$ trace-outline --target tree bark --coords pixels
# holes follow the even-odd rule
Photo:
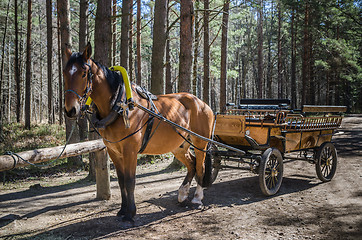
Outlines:
[[[116,61],[117,43],[117,17],[116,19],[117,11],[117,0],[112,0],[112,17],[113,15],[112,22],[112,65],[116,65]]]
[[[224,3],[223,12],[222,25],[222,29],[221,50],[221,61],[220,82],[220,111],[223,111],[225,107],[227,98],[226,95],[226,89],[227,83],[226,85],[227,79],[227,44],[228,24],[229,4],[229,0],[225,0]]]
[[[79,52],[83,52],[86,46],[88,37],[88,16],[87,18],[88,12],[88,0],[81,0],[80,3],[79,10],[80,8],[79,16],[80,14],[79,23]],[[79,137],[80,141],[84,141],[88,136],[88,123],[86,118],[80,118],[79,120],[78,118],[79,132]]]
[[[10,4],[10,0],[8,0],[7,11],[5,21],[4,33],[3,37],[2,46],[2,57],[0,73],[0,101],[4,101],[0,103],[0,141],[2,137],[2,133],[3,127],[2,129],[3,123],[3,119],[5,116],[5,101],[1,100],[3,99],[2,87],[4,80],[3,82],[4,70],[5,52],[5,42],[7,30],[8,20],[9,10]]]
[[[138,85],[142,85],[141,78],[141,56],[141,0],[137,0],[137,34],[136,38],[137,52],[137,74],[136,72],[137,83]]]
[[[292,108],[295,109],[296,109],[297,105],[297,98],[296,93],[297,95],[296,86],[296,49],[295,22],[295,9],[292,9],[291,24],[291,70],[291,94]]]
[[[86,46],[88,37],[88,11],[89,5],[88,0],[80,0],[80,9],[79,28],[79,51],[82,52]]]
[[[165,93],[167,94],[172,93],[172,89],[171,72],[171,67],[170,44],[169,31],[166,31],[166,47],[165,66],[166,70],[165,77]],[[169,2],[168,0],[167,15],[166,20],[167,30],[170,26],[169,19],[169,12],[170,8],[169,6]]]
[[[155,94],[164,94],[164,61],[166,38],[166,19],[167,11],[166,13],[167,4],[167,0],[155,0],[155,13],[153,29],[153,41],[152,50],[151,73],[151,91]]]
[[[62,154],[64,146],[53,147],[47,148],[38,149],[17,153],[20,157],[26,160],[31,163],[39,163],[54,160],[60,155],[60,159],[61,159],[87,153],[100,151],[104,149],[105,147],[103,140],[95,140],[86,142],[70,144],[66,146],[66,148]],[[2,155],[0,158],[0,171],[8,170],[14,168],[14,160],[11,156],[7,155]],[[30,164],[26,162],[16,160],[16,167],[22,167]]]
[[[309,4],[308,0],[305,3],[304,27],[303,51],[302,66],[302,105],[304,104],[308,104],[309,100],[307,95],[307,91],[309,90],[310,79],[309,70],[309,57],[310,59],[309,50]]]
[[[53,98],[52,77],[53,77],[52,70],[52,65],[53,41],[52,20],[52,0],[48,0],[47,2],[46,0],[46,10],[47,32],[47,74],[48,102],[48,123],[53,125],[54,121],[53,102]]]
[[[59,117],[59,125],[62,125],[63,123],[63,90],[62,71],[62,59],[61,46],[60,27],[60,21],[59,14],[57,14],[57,36],[58,54],[58,73],[59,79],[58,78],[58,83],[59,107],[58,111]]]
[[[30,104],[31,98],[31,41],[32,21],[32,1],[28,0],[28,9],[27,30],[27,34],[26,61],[26,72],[25,93],[25,127],[26,129],[30,129],[31,112],[31,102]]]
[[[96,60],[104,64],[109,66],[111,62],[111,45],[112,41],[111,36],[112,31],[111,26],[111,0],[99,0],[97,5],[97,9],[95,25],[95,51],[94,56]],[[103,153],[93,154],[96,159],[95,164],[97,183],[97,198],[105,200],[109,199],[111,195],[110,190],[110,182],[109,163],[108,156],[104,151]],[[98,185],[102,183],[103,189],[98,188],[102,185]],[[128,54],[128,44],[127,45],[126,51]],[[129,19],[129,15],[127,15],[127,19]],[[95,134],[91,138],[95,138]],[[128,35],[128,28],[127,33]],[[122,22],[123,25],[123,19]]]
[[[278,82],[278,98],[283,98],[283,86],[282,69],[282,41],[281,30],[282,26],[281,11],[281,0],[278,0],[278,41]]]
[[[262,98],[263,96],[263,0],[259,0],[258,3],[258,29],[257,33],[258,37],[258,45],[257,49],[258,53],[257,76],[257,94],[258,98]]]
[[[63,68],[66,64],[68,62],[64,53],[67,44],[71,48],[70,22],[70,7],[69,0],[58,0],[57,3],[60,29],[61,47],[62,63]],[[73,124],[77,124],[73,121],[75,120],[65,119],[66,127],[66,138],[68,139],[70,136],[71,131],[73,127]],[[80,128],[76,127],[70,139],[69,139],[69,143],[74,143],[79,142],[79,129]],[[83,165],[81,156],[77,156],[68,159],[68,161],[75,165],[79,166]],[[62,91],[60,94],[61,95],[65,94]],[[64,111],[61,108],[60,111]]]
[[[180,15],[180,47],[179,66],[178,92],[190,92],[191,88],[191,79],[192,57],[192,43],[193,39],[192,35],[193,23],[193,4],[192,0],[181,0]]]
[[[133,57],[133,7],[130,8],[129,22],[130,20],[129,37],[129,62],[128,66],[129,66],[128,70],[130,81],[132,82],[134,78],[134,74]],[[131,3],[132,5],[132,2]]]
[[[203,83],[203,101],[207,103],[208,104],[210,104],[209,98],[210,86],[210,77],[209,72],[210,74],[210,68],[209,63],[210,65],[209,54],[210,50],[209,39],[209,0],[204,0],[204,13],[203,17],[204,29],[204,48],[203,53],[204,57],[203,66],[204,70]]]
[[[18,2],[19,1],[15,0],[14,5],[14,15],[15,35],[15,40],[14,65],[14,75],[16,86],[16,120],[19,124],[20,120],[20,113],[21,105],[20,107],[21,101],[21,84],[19,68],[19,48],[18,50],[19,43],[19,39],[18,20]]]
[[[192,94],[197,95],[197,91],[198,75],[198,61],[199,43],[199,37],[200,33],[199,29],[200,27],[198,13],[197,9],[196,8],[195,15],[195,25],[194,50],[193,67],[192,86]],[[197,0],[196,0],[196,6],[198,9],[199,5],[199,1]]]
[[[121,54],[120,59],[121,66],[122,66],[127,70],[128,70],[128,66],[129,48],[129,18],[130,10],[132,1],[130,0],[123,0],[122,5],[122,13],[121,32]]]

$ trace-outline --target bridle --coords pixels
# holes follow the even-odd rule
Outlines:
[[[65,93],[68,92],[74,93],[79,99],[80,105],[81,105],[80,109],[82,109],[91,93],[92,93],[93,81],[93,75],[91,67],[89,63],[84,63],[88,68],[88,69],[82,76],[82,78],[85,78],[87,75],[87,83],[85,91],[82,97],[75,91],[76,90],[70,89],[65,90]]]

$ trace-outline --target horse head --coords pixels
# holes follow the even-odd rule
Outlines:
[[[64,52],[67,62],[63,70],[63,74],[65,87],[65,115],[69,118],[73,119],[77,117],[80,113],[83,105],[91,93],[92,91],[92,71],[90,63],[90,57],[92,53],[92,48],[89,42],[82,53],[78,52],[74,53],[73,54],[67,45]]]

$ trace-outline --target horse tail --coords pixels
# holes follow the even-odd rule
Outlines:
[[[212,184],[212,163],[210,153],[206,153],[204,164],[205,164],[205,170],[203,179],[202,183],[202,187],[210,187]]]

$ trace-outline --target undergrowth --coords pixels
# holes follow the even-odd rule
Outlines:
[[[30,130],[25,129],[24,125],[20,123],[13,123],[9,124],[5,124],[3,127],[3,138],[0,144],[0,154],[3,154],[8,151],[17,152],[42,148],[63,145],[65,142],[65,127],[55,124],[37,124],[31,126]]]

